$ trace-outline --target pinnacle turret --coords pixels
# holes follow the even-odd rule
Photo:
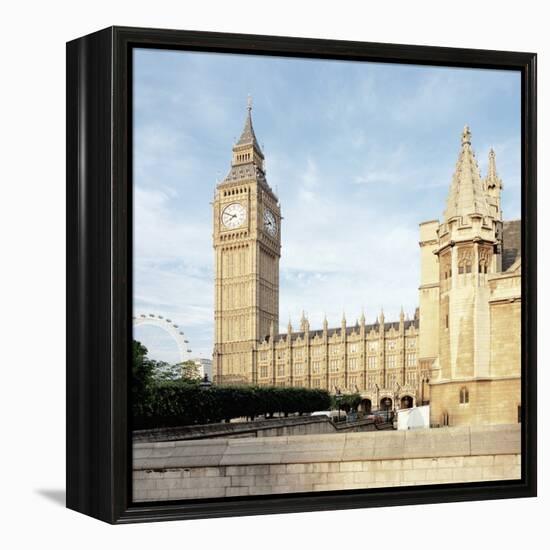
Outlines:
[[[489,152],[487,177],[482,181],[491,213],[494,217],[501,220],[502,216],[500,201],[501,191],[503,187],[502,181],[499,177],[497,172],[495,151],[491,148]]]
[[[496,185],[499,180],[498,179],[496,165],[496,157],[495,152],[492,147],[489,152],[489,158],[488,173],[487,180],[492,186]]]
[[[300,328],[301,332],[305,332],[309,331],[309,322],[306,316],[304,311],[302,311],[302,315],[300,323]]]
[[[444,214],[445,222],[456,217],[464,217],[472,215],[489,216],[490,212],[475,155],[471,146],[471,133],[469,127],[465,126],[462,133],[461,144],[461,149],[452,181],[447,201],[447,207]]]

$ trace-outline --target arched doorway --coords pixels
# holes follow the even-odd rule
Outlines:
[[[413,404],[413,398],[410,396],[406,395],[401,398],[401,409],[405,409],[412,408]]]
[[[372,408],[372,403],[370,399],[363,399],[360,404],[360,409],[363,413],[368,414],[371,412]]]
[[[392,399],[388,397],[385,397],[380,400],[380,409],[384,411],[391,411],[392,409],[393,404]]]

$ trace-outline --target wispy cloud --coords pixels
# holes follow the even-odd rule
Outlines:
[[[242,128],[247,94],[253,95],[255,130],[265,149],[269,182],[280,198],[283,217],[280,302],[281,327],[284,331],[289,316],[297,322],[302,310],[307,311],[313,326],[320,326],[325,312],[332,325],[339,324],[343,310],[351,324],[364,308],[368,320],[373,320],[383,305],[387,318],[396,317],[402,304],[411,316],[416,306],[419,274],[418,223],[441,215],[458,153],[462,126],[470,123],[482,173],[485,169],[489,146],[496,148],[499,173],[505,184],[503,207],[508,217],[519,215],[520,76],[512,72],[375,64],[145,50],[135,52],[134,130],[135,309],[168,315],[183,326],[194,352],[207,356],[211,353],[213,333],[213,265],[211,205],[216,180],[224,176],[229,166],[232,144]],[[150,333],[160,359],[170,357],[170,341],[158,334]]]

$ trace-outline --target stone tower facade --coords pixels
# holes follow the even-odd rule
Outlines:
[[[500,205],[502,183],[497,176],[495,154],[490,151],[488,176],[482,180],[471,142],[471,132],[465,126],[461,141],[461,148],[452,181],[442,223],[432,222],[421,225],[421,249],[427,249],[422,258],[422,272],[426,277],[420,289],[421,313],[421,361],[432,362],[430,398],[432,420],[434,424],[457,424],[516,422],[520,398],[520,300],[521,278],[519,260],[512,270],[503,272],[503,254],[507,243]],[[509,316],[509,327],[500,326],[504,316]],[[507,345],[511,353],[503,355],[497,351]]]
[[[280,231],[281,215],[278,200],[266,181],[263,153],[255,136],[249,102],[244,128],[240,137],[233,148],[231,167],[227,176],[216,188],[213,204],[213,242],[215,254],[215,341],[213,357],[214,380],[218,383],[237,383],[256,382],[257,376],[255,348],[257,343],[278,327],[279,317],[279,285]]]

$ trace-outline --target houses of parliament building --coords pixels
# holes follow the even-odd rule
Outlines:
[[[234,146],[230,171],[216,187],[213,205],[213,241],[215,256],[215,343],[213,353],[214,382],[220,384],[250,384],[322,388],[334,392],[362,394],[361,410],[405,408],[429,403],[432,424],[449,425],[517,422],[520,408],[521,298],[520,220],[503,222],[501,207],[502,182],[498,176],[494,151],[490,151],[488,174],[482,179],[471,143],[471,133],[466,126],[462,132],[459,155],[452,178],[443,219],[420,223],[419,237],[421,269],[419,306],[411,320],[402,311],[398,319],[388,322],[381,311],[375,324],[366,324],[364,314],[351,326],[343,317],[339,326],[312,328],[304,314],[297,328],[288,324],[286,333],[279,333],[279,261],[281,254],[281,204],[266,180],[264,156],[256,138],[249,104],[243,132]]]

